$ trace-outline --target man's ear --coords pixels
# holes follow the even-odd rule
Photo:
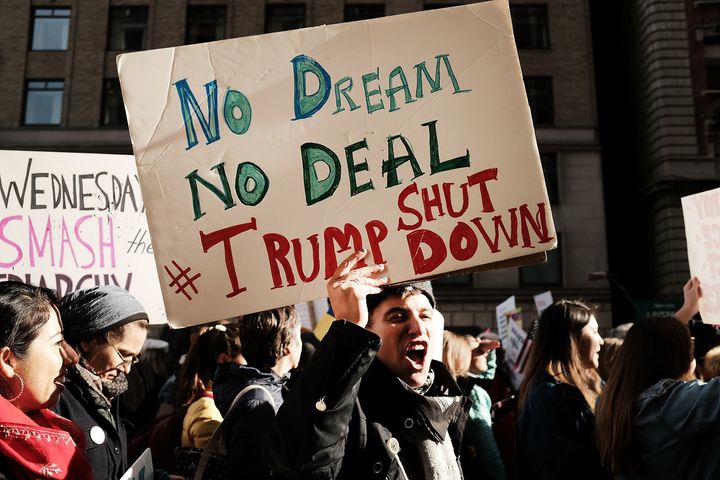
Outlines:
[[[15,366],[17,359],[14,354],[8,346],[0,348],[0,375],[8,379],[14,378],[15,373]]]

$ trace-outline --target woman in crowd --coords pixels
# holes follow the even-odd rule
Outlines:
[[[181,442],[181,447],[204,448],[222,421],[222,416],[214,403],[213,380],[218,364],[223,363],[243,364],[238,324],[223,325],[219,324],[201,334],[191,349],[180,373],[176,411],[184,412]]]
[[[562,300],[549,306],[541,316],[520,392],[519,403],[517,473],[519,479],[544,479],[575,478],[591,479],[612,478],[601,466],[600,459],[594,441],[594,407],[601,390],[601,380],[597,371],[599,352],[604,339],[598,334],[598,324],[592,309],[578,301]]]
[[[720,379],[715,378],[707,383],[694,380],[693,342],[685,322],[697,312],[700,293],[699,282],[685,289],[685,305],[674,317],[644,319],[635,323],[628,333],[599,403],[597,413],[597,428],[598,446],[603,463],[619,476],[626,478],[703,479],[720,478],[720,460],[714,447],[720,446],[720,401]]]
[[[115,286],[104,286],[72,292],[61,299],[60,310],[65,327],[65,338],[80,356],[79,364],[70,367],[66,380],[66,388],[54,410],[76,423],[86,435],[86,453],[96,479],[119,479],[127,469],[127,433],[120,416],[118,402],[114,400],[126,390],[128,385],[126,376],[137,361],[148,331],[148,317],[141,304],[126,290]]]
[[[10,281],[0,283],[0,477],[14,480],[46,478],[76,480],[91,480],[93,476],[84,454],[85,440],[82,432],[71,422],[47,409],[56,404],[64,387],[63,382],[69,367],[78,361],[76,354],[64,340],[55,294],[47,289]]]
[[[491,415],[491,401],[488,393],[474,381],[488,369],[487,356],[492,349],[499,347],[499,342],[490,341],[481,343],[475,337],[461,335],[445,330],[443,337],[443,362],[456,379],[463,392],[470,400],[469,416],[465,427],[462,454],[463,473],[466,478],[504,480],[506,476],[504,466],[493,433]]]

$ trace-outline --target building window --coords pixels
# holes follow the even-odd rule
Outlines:
[[[305,4],[283,4],[281,5],[266,5],[266,12],[265,32],[269,33],[296,29],[305,27]]]
[[[344,11],[344,21],[347,22],[363,20],[384,17],[385,15],[385,4],[346,4]]]
[[[63,99],[64,81],[60,80],[29,80],[27,83],[24,125],[59,125],[61,121],[62,105]]]
[[[146,35],[148,19],[148,7],[111,7],[110,12],[108,51],[131,51],[142,50],[146,48]]]
[[[559,204],[559,182],[557,162],[557,155],[554,153],[541,153],[540,157],[543,170],[548,197],[551,205],[555,205]]]
[[[533,122],[537,125],[550,125],[554,123],[554,105],[553,84],[552,77],[548,76],[537,76],[535,77],[524,77],[524,81],[529,104],[530,105]]]
[[[40,51],[45,50],[67,50],[68,46],[68,42],[70,19],[70,8],[37,8],[33,10],[34,19],[33,24],[32,45],[31,49]]]
[[[462,5],[459,3],[424,3],[423,8],[423,10],[433,10],[441,8],[445,8],[457,6]]]
[[[103,85],[102,110],[101,125],[106,126],[110,126],[123,127],[127,126],[127,121],[124,108],[119,80],[114,78],[112,79],[105,79]]]
[[[550,49],[550,42],[548,12],[547,5],[541,4],[525,4],[521,5],[511,5],[510,8],[516,45],[518,49]]]
[[[561,286],[563,282],[563,276],[560,233],[556,233],[558,241],[558,248],[546,252],[548,261],[544,263],[520,267],[520,286]]]
[[[186,44],[202,43],[221,40],[226,37],[226,6],[188,6],[187,13],[187,21]]]

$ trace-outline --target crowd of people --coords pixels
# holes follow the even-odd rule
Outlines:
[[[158,388],[146,388],[135,416],[123,409],[133,367],[138,366],[150,325],[142,305],[124,289],[109,286],[77,291],[58,299],[52,290],[15,282],[0,282],[0,479],[119,479],[144,448],[150,448],[158,479],[391,479],[422,480],[666,478],[701,479],[720,478],[720,462],[713,448],[720,440],[720,340],[706,340],[714,328],[694,320],[703,291],[695,277],[684,286],[684,306],[673,316],[642,319],[604,340],[593,308],[578,300],[559,300],[545,309],[538,320],[522,384],[516,393],[502,374],[503,346],[492,332],[463,333],[444,330],[430,282],[390,283],[383,265],[358,266],[367,253],[361,250],[344,259],[327,283],[328,296],[335,319],[321,339],[303,334],[298,313],[291,305],[187,329],[183,354],[159,379]]]

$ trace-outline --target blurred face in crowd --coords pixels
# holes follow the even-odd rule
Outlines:
[[[471,358],[471,361],[469,369],[470,373],[476,374],[485,373],[488,369],[488,355],[491,350],[482,351],[476,350],[480,343],[478,339],[469,335],[467,338],[470,345],[473,350],[473,354]]]
[[[367,328],[381,337],[382,343],[377,356],[380,361],[409,386],[414,388],[423,385],[427,378],[431,362],[430,347],[433,335],[432,327],[434,310],[427,297],[421,293],[414,293],[403,298],[396,296],[389,297],[380,303],[372,313],[369,324]]]
[[[56,404],[64,387],[64,380],[70,365],[77,363],[78,357],[72,348],[64,341],[61,324],[56,311],[52,308],[49,312],[49,319],[39,331],[37,338],[31,343],[26,355],[21,360],[15,357],[15,361],[10,361],[14,368],[14,373],[20,376],[24,382],[24,389],[22,394],[15,403],[19,409],[25,412],[50,407]],[[7,382],[14,388],[13,397],[19,393],[19,381],[16,375]]]
[[[114,379],[120,370],[126,374],[130,372],[132,364],[136,362],[146,338],[148,330],[140,323],[145,321],[141,320],[126,324],[122,336],[118,339],[111,339],[108,343],[92,347],[86,342],[81,342],[81,347],[88,352],[86,358],[88,362],[101,378],[108,380]]]
[[[595,316],[591,315],[590,319],[581,332],[581,339],[579,349],[580,357],[583,368],[598,368],[599,364],[599,352],[604,342],[598,331],[598,324]]]
[[[302,348],[301,327],[300,322],[298,321],[295,329],[292,342],[290,346],[290,356],[292,367],[293,369],[298,367],[302,352]]]

